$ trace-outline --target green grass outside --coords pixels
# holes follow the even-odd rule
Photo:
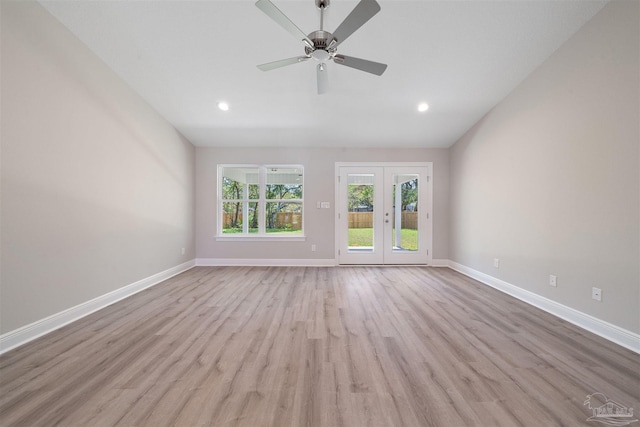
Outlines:
[[[349,230],[349,246],[357,247],[360,246],[373,246],[373,228],[353,228]],[[418,230],[404,229],[401,231],[402,247],[407,250],[418,250]],[[282,228],[266,229],[266,233],[301,233],[301,230],[297,230]],[[243,233],[242,228],[224,228],[222,233],[229,234]],[[255,228],[250,228],[248,233],[257,233],[259,229]],[[395,232],[393,235],[394,241],[393,243],[395,247]]]
[[[349,230],[349,240],[348,245],[353,247],[364,246],[373,246],[373,228],[353,228]],[[401,239],[402,247],[407,250],[418,250],[418,230],[406,229],[402,229],[401,234]],[[395,233],[393,234],[394,242],[393,241],[395,247]]]
[[[301,229],[279,228],[272,228],[270,229],[266,229],[266,233],[290,233],[294,234],[297,233],[301,233]],[[224,234],[235,234],[243,232],[242,228],[235,228],[230,227],[222,229]],[[258,228],[249,228],[249,233],[258,233]]]

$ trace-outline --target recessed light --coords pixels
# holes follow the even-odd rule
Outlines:
[[[229,110],[229,106],[228,103],[224,102],[219,102],[218,104],[218,108],[223,111],[227,111]]]
[[[418,110],[419,112],[423,112],[427,111],[429,107],[428,104],[423,102],[418,105]]]

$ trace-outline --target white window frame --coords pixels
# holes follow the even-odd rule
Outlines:
[[[218,241],[302,241],[306,240],[305,233],[305,214],[304,199],[306,191],[304,179],[305,179],[304,165],[296,164],[218,164],[217,169],[217,227],[215,239]],[[243,203],[258,203],[258,220],[259,233],[239,233],[227,234],[223,233],[223,211],[224,201],[228,201],[228,199],[223,199],[222,188],[223,172],[224,168],[251,168],[258,169],[259,177],[259,197],[256,199],[248,199],[248,194],[243,196]],[[266,199],[266,177],[268,170],[275,168],[298,169],[302,170],[302,199]],[[266,232],[266,205],[270,202],[276,203],[281,202],[300,203],[302,211],[302,223],[301,232],[296,234],[284,233]]]

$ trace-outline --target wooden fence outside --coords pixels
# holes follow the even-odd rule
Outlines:
[[[373,212],[349,212],[349,228],[373,228]],[[402,213],[402,220],[403,228],[408,229],[418,229],[418,212],[404,211]],[[395,213],[390,220],[395,221]]]
[[[302,214],[298,213],[284,212],[276,213],[274,228],[283,228],[288,227],[294,230],[298,230],[302,228]],[[234,215],[224,212],[223,217],[223,228],[231,227],[233,221]],[[240,213],[238,216],[238,224],[242,224],[243,215]]]
[[[292,229],[297,230],[302,228],[302,217],[301,213],[282,212],[276,213],[275,228],[284,228],[288,226]],[[349,228],[373,228],[373,212],[349,212]],[[403,228],[408,229],[418,229],[418,212],[402,211],[402,220]],[[231,227],[233,215],[229,214],[225,212],[223,216],[223,228]],[[242,224],[242,214],[238,214],[238,223]],[[392,221],[395,219],[395,213],[392,217]]]

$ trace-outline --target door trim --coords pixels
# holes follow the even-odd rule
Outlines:
[[[433,177],[433,162],[335,162],[334,169],[334,238],[335,245],[334,252],[336,261],[336,265],[358,265],[356,264],[340,264],[340,257],[339,253],[340,247],[340,223],[338,217],[340,210],[340,187],[339,176],[341,167],[427,167],[429,178],[427,182],[427,201],[428,207],[427,211],[428,217],[426,221],[425,229],[428,234],[428,241],[427,246],[428,252],[424,263],[414,265],[431,265],[433,257]]]

